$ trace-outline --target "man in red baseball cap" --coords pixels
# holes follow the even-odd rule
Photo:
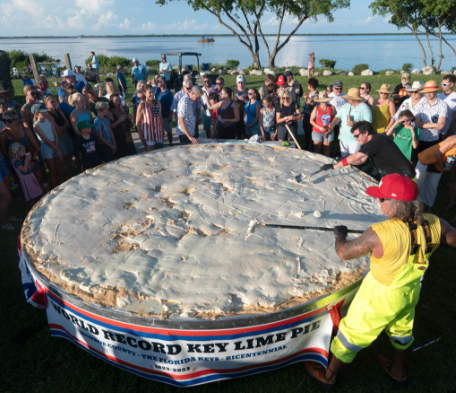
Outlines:
[[[277,94],[280,99],[280,105],[282,102],[282,96],[285,91],[289,91],[292,99],[292,103],[298,104],[297,103],[297,97],[293,87],[287,85],[286,79],[284,75],[280,75],[277,79],[276,85],[279,86],[277,90]]]
[[[351,363],[360,350],[367,347],[384,331],[388,335],[393,348],[394,359],[390,360],[381,354],[377,355],[377,360],[398,387],[406,387],[405,362],[409,347],[413,342],[413,325],[416,305],[419,299],[421,278],[429,266],[429,258],[441,243],[456,247],[456,230],[445,221],[432,214],[423,214],[423,204],[417,200],[419,191],[415,182],[408,177],[398,174],[391,174],[384,177],[378,186],[367,188],[366,193],[379,201],[382,213],[388,216],[387,220],[370,226],[362,235],[353,240],[346,240],[348,231],[346,226],[338,226],[334,227],[336,252],[341,259],[348,260],[371,254],[370,271],[365,277],[345,317],[341,320],[338,333],[331,343],[332,358],[327,369],[315,362],[306,362],[305,366],[310,375],[320,381],[326,389],[334,388],[336,376],[344,363]]]

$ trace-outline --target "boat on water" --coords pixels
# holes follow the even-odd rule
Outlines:
[[[213,42],[215,41],[214,38],[210,37],[206,37],[202,36],[200,40],[197,41],[200,42],[204,43],[208,42]]]

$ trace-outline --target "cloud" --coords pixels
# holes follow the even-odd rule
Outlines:
[[[390,15],[386,17],[383,21],[383,23],[387,23],[386,24],[390,23],[391,19],[392,19],[392,15]]]
[[[119,28],[121,29],[125,29],[127,30],[129,29],[132,22],[133,21],[131,21],[126,18],[125,18],[124,22],[119,24]]]
[[[188,31],[200,31],[209,27],[209,23],[198,25],[194,19],[189,20],[188,18],[183,22],[177,22],[172,24],[164,25],[159,25],[155,23],[149,22],[142,24],[141,30],[151,32],[161,32],[165,31],[165,32]]]
[[[292,25],[296,26],[299,22],[298,18],[286,14],[283,19],[282,26],[288,26]],[[261,23],[262,27],[278,27],[280,20],[274,15],[265,22]]]
[[[94,30],[99,30],[102,28],[106,28],[115,25],[117,22],[118,17],[110,10],[109,10],[105,13],[100,15],[98,19],[98,21],[93,27]]]
[[[89,13],[94,14],[99,14],[104,11],[107,7],[113,4],[113,0],[75,0],[75,5],[82,10]]]

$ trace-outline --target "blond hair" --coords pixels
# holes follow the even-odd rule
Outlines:
[[[146,82],[143,80],[139,81],[138,80],[136,87],[136,88],[141,90],[145,87],[143,86],[146,86]]]
[[[47,103],[51,101],[52,99],[56,99],[53,95],[49,95],[44,98],[44,102]]]
[[[28,92],[37,90],[36,86],[32,85],[25,85],[23,89],[24,95],[27,95]]]
[[[105,110],[109,108],[109,103],[105,102],[102,102],[100,101],[95,104],[95,108],[97,111],[101,111]]]
[[[3,111],[3,116],[9,116],[16,120],[17,119],[19,119],[19,115],[14,108],[7,108],[7,109],[4,113]]]
[[[68,97],[68,103],[73,106],[76,106],[76,102],[81,96],[84,100],[85,98],[82,94],[78,92],[79,93],[74,93]]]
[[[46,82],[47,82],[47,78],[43,75],[39,76],[36,79],[36,83],[39,84]]]
[[[18,154],[21,150],[25,150],[25,146],[17,142],[15,142],[11,144],[8,150],[8,153],[11,160],[17,159],[21,159],[20,158],[18,155]]]
[[[118,90],[114,82],[105,82],[106,90],[109,95],[118,94],[119,94]]]

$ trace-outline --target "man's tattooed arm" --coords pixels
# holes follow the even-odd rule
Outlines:
[[[345,235],[337,235],[336,237],[335,248],[338,255],[342,260],[349,260],[363,256],[373,251],[375,247],[382,245],[380,239],[373,229],[370,226],[362,235],[355,239],[347,242]]]

